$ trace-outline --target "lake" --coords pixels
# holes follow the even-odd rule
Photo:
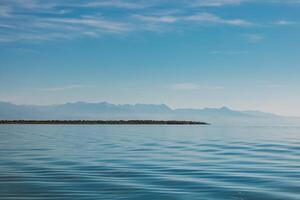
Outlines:
[[[245,200],[275,200],[300,200],[300,127],[276,126],[174,126],[164,125],[47,125],[0,125],[0,199],[131,199],[159,199],[216,200],[220,199]]]

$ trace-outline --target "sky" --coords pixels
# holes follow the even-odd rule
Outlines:
[[[81,101],[94,102],[106,101],[118,104],[133,104],[137,103],[166,104],[174,108],[197,108],[226,106],[238,110],[257,110],[289,116],[300,116],[300,0],[141,0],[137,1],[119,0],[0,0],[0,100],[20,104],[52,104]]]

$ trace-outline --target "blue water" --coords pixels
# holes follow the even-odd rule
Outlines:
[[[294,200],[300,200],[300,127],[205,126],[135,126],[123,125],[108,126],[104,125],[96,126],[81,126],[62,125],[58,126],[44,125],[0,125],[0,199],[142,199],[188,199],[215,200],[219,199],[246,200],[266,200],[271,199]]]

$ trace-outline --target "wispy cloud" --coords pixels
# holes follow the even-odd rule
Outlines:
[[[58,18],[60,19],[53,18],[47,19],[44,21],[59,23],[71,25],[75,25],[90,27],[97,29],[99,29],[110,32],[122,32],[127,31],[129,30],[129,26],[125,23],[110,21],[98,17],[88,16],[84,16],[86,17],[74,18]]]
[[[233,26],[250,26],[254,25],[254,24],[248,21],[241,19],[225,19],[214,14],[205,12],[206,13],[200,13],[189,15],[138,15],[134,15],[133,18],[142,21],[152,24],[166,24],[183,23],[191,25],[191,26],[196,25],[209,25],[217,25],[219,24]]]
[[[239,5],[246,0],[197,0],[192,3],[192,6],[199,7],[217,7],[231,5]]]
[[[213,7],[232,6],[236,6],[240,5],[244,3],[260,3],[279,4],[300,4],[300,1],[298,0],[193,0],[195,1],[190,1],[191,5],[197,7]]]
[[[85,88],[93,87],[90,85],[84,85],[77,84],[73,85],[68,85],[59,87],[55,87],[45,88],[38,89],[39,91],[48,92],[54,92],[63,91],[76,89]]]
[[[93,11],[90,16],[81,15],[80,13],[86,4],[95,2],[88,0],[83,3],[83,2],[75,0],[75,2],[55,0],[51,1],[29,0],[3,0],[0,4],[0,42],[8,42],[32,40],[33,41],[61,39],[70,39],[82,36],[89,37],[94,37],[103,34],[122,33],[126,33],[130,30],[132,26],[124,20],[119,18],[107,17],[108,16],[98,14],[97,10]],[[113,2],[123,4],[128,6],[128,4],[121,0]],[[110,6],[107,1],[101,1],[103,5]]]
[[[293,4],[298,4],[299,5],[300,4],[300,0],[273,0],[274,3],[278,3]]]
[[[248,42],[253,43],[257,43],[263,40],[264,38],[265,37],[259,34],[246,34],[245,36],[248,41]]]
[[[274,23],[276,25],[285,26],[289,25],[293,25],[297,24],[297,23],[293,21],[283,20],[279,20]]]
[[[179,20],[179,18],[174,16],[148,16],[138,15],[134,15],[133,17],[139,20],[144,21],[156,23],[173,23]]]
[[[169,87],[173,90],[221,90],[225,88],[221,86],[212,86],[202,85],[195,83],[175,83],[177,84],[173,84]]]
[[[109,0],[105,1],[96,1],[88,2],[84,4],[83,5],[83,6],[88,7],[92,7],[96,8],[101,7],[118,8],[131,9],[139,9],[147,7],[145,6],[147,5],[143,3],[145,2],[133,2],[118,0]]]
[[[4,42],[8,42],[22,40],[42,40],[65,39],[71,39],[75,37],[84,36],[94,37],[103,34],[113,33],[115,34],[124,33],[130,31],[131,25],[125,22],[121,22],[105,19],[103,17],[95,16],[64,17],[51,17],[38,19],[34,17],[23,16],[25,17],[21,18],[15,19],[9,24],[0,24],[3,29],[0,33],[0,41]]]
[[[254,27],[259,23],[248,18],[244,18],[242,13],[235,17],[225,17],[216,11],[217,7],[228,6],[238,6],[244,3],[260,3],[256,0],[177,0],[171,1],[149,0],[131,1],[133,0],[103,0],[99,1],[93,0],[63,0],[2,0],[0,3],[0,42],[6,42],[34,40],[70,39],[80,37],[95,37],[105,34],[122,34],[126,35],[132,32],[138,32],[147,31],[158,32],[170,30],[176,30],[190,26],[209,25],[219,26]],[[269,3],[299,3],[299,1],[292,1],[274,0],[262,2]],[[279,20],[275,25],[291,25],[293,21]],[[262,39],[255,36],[249,36],[249,40],[257,41]],[[205,12],[201,12],[199,7],[205,7]]]
[[[266,87],[270,89],[282,89],[286,87],[287,87],[287,85],[281,84],[267,84]]]
[[[250,53],[247,51],[221,51],[215,50],[217,51],[210,51],[209,54],[218,55],[218,54],[227,55],[238,55]]]
[[[200,22],[205,23],[209,23],[222,24],[236,26],[250,26],[254,24],[250,22],[242,19],[225,19],[213,14],[209,13],[200,13],[194,15],[185,17],[185,20],[190,21]]]

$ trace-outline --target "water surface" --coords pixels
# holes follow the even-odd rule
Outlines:
[[[122,125],[79,126],[67,125],[1,125],[0,130],[0,199],[164,199],[213,200],[217,199],[248,200],[269,199],[300,200],[300,127],[244,126],[158,126],[146,125],[142,126]]]

